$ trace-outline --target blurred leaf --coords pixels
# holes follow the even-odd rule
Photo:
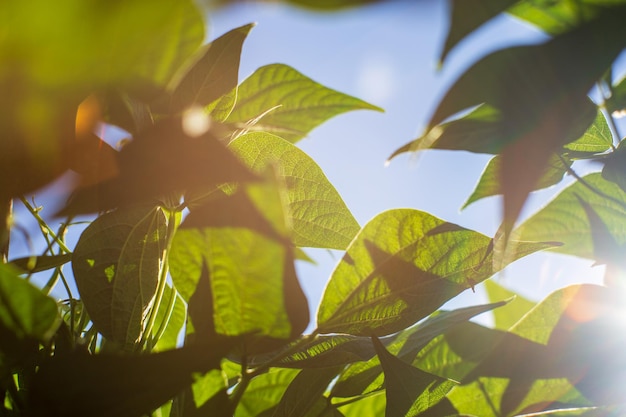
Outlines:
[[[495,327],[497,329],[507,330],[526,314],[536,304],[520,295],[509,290],[491,280],[485,282],[485,287],[488,297],[491,302],[504,299],[512,299],[507,305],[494,311]]]
[[[347,403],[348,404],[339,406],[338,409],[344,416],[365,416],[369,415],[374,416],[384,416],[386,407],[386,397],[385,393],[381,391],[379,393],[367,396],[364,396],[360,399],[356,401]]]
[[[501,151],[502,163],[499,175],[501,189],[504,195],[504,233],[508,235],[528,195],[542,176],[551,154],[558,151],[562,146],[581,136],[597,115],[586,96],[592,86],[603,74],[624,47],[626,9],[623,5],[610,8],[599,14],[592,20],[581,25],[540,45],[516,47],[495,52],[482,59],[463,74],[448,91],[435,111],[429,123],[429,134],[435,140],[439,133],[437,125],[460,111],[484,103],[498,110],[500,115],[499,125],[500,141],[507,146]]]
[[[318,10],[327,11],[339,10],[344,8],[360,6],[376,3],[383,3],[389,0],[286,0],[290,3]]]
[[[348,111],[363,109],[381,111],[381,109],[363,101],[322,86],[286,65],[274,64],[260,68],[239,86],[237,94],[237,102],[226,122],[243,126],[267,112],[254,126],[248,126],[249,129],[260,130],[275,134],[293,143],[301,139],[317,126],[332,117]]]
[[[287,388],[299,372],[297,370],[274,368],[268,372],[257,376],[252,379],[241,399],[238,406],[235,411],[235,417],[256,417],[264,411],[271,409],[278,405]]]
[[[301,370],[291,383],[285,392],[274,412],[273,417],[305,416],[315,405],[318,401],[324,399],[324,393],[331,382],[342,368],[341,366],[316,369],[307,369]]]
[[[171,98],[170,112],[175,113],[183,110],[187,107],[195,105],[200,106],[207,105],[228,93],[237,86],[240,56],[243,43],[254,24],[248,24],[232,30],[216,39],[204,47],[201,55],[177,85]]]
[[[137,135],[118,155],[119,176],[92,186],[79,189],[61,213],[67,214],[88,213],[160,198],[169,193],[201,189],[205,190],[227,182],[244,182],[254,180],[255,176],[244,167],[234,155],[209,132],[199,137],[191,137],[183,131],[181,118],[166,118]]]
[[[494,274],[492,255],[492,240],[481,234],[441,220],[427,213],[409,209],[398,209],[381,213],[366,225],[351,244],[346,254],[333,273],[324,293],[318,312],[318,329],[320,333],[345,333],[364,336],[389,334],[403,329],[430,314],[450,299]],[[544,244],[521,244],[515,259],[540,249]]]
[[[160,353],[139,355],[91,355],[78,351],[63,355],[57,355],[42,363],[35,377],[28,399],[34,415],[44,417],[48,416],[81,417],[87,416],[98,417],[138,417],[149,413],[182,391],[192,383],[194,374],[207,372],[212,369],[218,369],[221,358],[225,356],[237,340],[221,338],[208,345],[195,345]]]
[[[80,0],[67,0],[61,8],[44,0],[34,0],[27,5],[19,2],[3,3],[0,14],[11,18],[4,19],[4,26],[8,35],[3,37],[0,46],[3,62],[10,62],[13,68],[31,77],[33,83],[54,87],[106,85],[127,81],[146,80],[163,86],[197,48],[204,38],[204,27],[201,12],[192,1],[166,0],[155,4],[146,0],[135,0],[109,3],[104,7],[99,4],[86,3]]]
[[[308,306],[295,274],[293,252],[289,241],[283,237],[285,229],[281,198],[277,189],[260,184],[247,187],[263,198],[263,212],[259,211],[258,198],[251,199],[244,188],[231,196],[225,196],[209,201],[191,213],[182,224],[173,241],[170,259],[170,270],[175,286],[183,298],[191,304],[194,294],[202,288],[204,296],[198,298],[197,305],[204,311],[210,301],[202,300],[212,294],[214,324],[217,334],[232,335],[251,334],[248,340],[255,340],[256,336],[284,341],[300,334],[308,324]],[[206,264],[210,285],[201,287],[200,279]],[[279,213],[281,218],[272,223],[263,215],[268,212]],[[282,231],[277,231],[272,224],[283,219]]]
[[[35,273],[59,267],[72,260],[72,254],[62,254],[58,255],[47,255],[28,257],[14,259],[9,262],[9,264],[18,269],[29,273]]]
[[[479,314],[503,306],[507,302],[499,302],[491,304],[462,308],[451,311],[441,311],[434,314],[422,323],[404,330],[395,335],[380,339],[388,351],[408,363],[414,362],[419,352],[435,338],[453,328]],[[351,397],[374,392],[382,387],[382,371],[378,357],[369,357],[363,358],[366,362],[353,363],[343,371],[333,386],[332,395],[338,397]],[[339,347],[346,349],[347,345]]]
[[[108,180],[114,177],[118,174],[118,152],[105,142],[95,135],[89,134],[82,137],[78,137],[74,145],[67,154],[69,160],[68,167],[80,175],[80,185],[84,187]]]
[[[301,150],[283,139],[267,133],[257,132],[241,136],[229,144],[229,148],[242,158],[244,162],[256,172],[260,172],[268,166],[275,165],[280,180],[285,182],[289,213],[293,222],[294,237],[293,241],[296,246],[331,248],[344,250],[361,228],[358,224],[335,189],[315,162]]]
[[[160,208],[142,206],[120,209],[100,216],[85,229],[76,245],[73,257],[72,268],[81,297],[90,316],[97,328],[108,340],[116,342],[131,351],[144,332],[144,322],[152,304],[156,292],[161,266],[163,251],[165,247],[166,217]]]
[[[514,232],[514,237],[520,240],[537,241],[548,238],[562,242],[562,246],[552,248],[554,251],[590,259],[595,259],[594,248],[592,237],[592,229],[584,208],[580,205],[580,201],[584,201],[591,207],[606,226],[615,240],[621,245],[626,244],[626,225],[623,220],[626,216],[626,194],[616,185],[603,179],[599,172],[583,177],[584,184],[578,181],[565,189],[542,209],[519,226]]]
[[[0,263],[0,332],[2,336],[0,340],[0,350],[4,353],[18,353],[11,350],[18,345],[9,346],[13,343],[21,340],[32,339],[46,344],[53,335],[61,322],[56,302],[26,280],[20,277],[12,267]]]
[[[500,175],[502,163],[502,158],[498,155],[491,159],[482,174],[473,192],[461,208],[464,209],[473,203],[483,198],[502,194],[500,182]],[[548,187],[561,182],[568,168],[573,162],[563,157],[563,162],[558,155],[553,155],[546,164],[543,174],[531,191],[534,191]],[[564,161],[568,166],[564,166]]]
[[[624,167],[626,160],[626,146],[624,141],[622,141],[616,150],[603,159],[604,165],[602,172],[602,176],[605,180],[610,181],[618,185],[622,191],[626,191],[626,170]]]
[[[573,29],[584,22],[590,20],[597,15],[602,8],[619,4],[620,0],[578,0],[573,2],[566,0],[541,0],[537,1],[522,1],[518,2],[507,11],[514,16],[532,24],[551,35],[556,35]]]
[[[453,48],[453,47],[475,30],[517,2],[519,0],[454,0],[451,4],[450,28],[448,32],[443,50],[440,59],[442,63]]]
[[[452,381],[427,373],[404,362],[388,352],[379,340],[373,336],[372,340],[385,375],[386,398],[387,396],[385,416],[390,417],[396,417],[415,416],[432,407],[444,397],[456,383]]]
[[[606,107],[609,113],[618,112],[626,109],[626,77],[624,77],[614,86],[612,88],[612,93],[610,98],[606,102]]]
[[[145,128],[152,125],[154,121],[149,105],[127,91],[117,88],[105,88],[97,94],[98,99],[101,106],[103,120],[107,123],[120,127],[133,135],[135,135]]]

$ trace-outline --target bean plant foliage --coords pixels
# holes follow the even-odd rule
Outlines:
[[[378,107],[320,84],[285,64],[266,65],[241,82],[238,78],[240,54],[253,25],[242,25],[205,44],[204,10],[190,0],[88,2],[4,1],[0,7],[1,104],[0,199],[2,220],[0,227],[0,416],[341,417],[369,416],[616,416],[625,413],[626,341],[625,314],[626,176],[623,146],[612,115],[626,108],[626,83],[613,75],[612,66],[626,45],[626,1],[616,0],[451,0],[449,32],[441,56],[441,64],[463,38],[504,12],[549,34],[543,43],[505,48],[480,59],[462,74],[437,104],[424,133],[390,155],[441,148],[494,155],[465,204],[493,195],[503,195],[502,226],[496,236],[487,236],[415,209],[388,209],[361,227],[317,163],[298,147],[298,141],[323,122],[348,110],[382,111]],[[553,250],[607,264],[605,285],[577,284],[557,291],[535,304],[487,280],[510,263],[541,250]],[[296,274],[295,261],[309,261],[303,248],[343,250],[313,319]],[[10,256],[22,233],[12,217],[12,203],[23,204],[40,226],[46,250],[18,258]],[[561,182],[567,173],[575,180],[527,221],[516,222],[530,192]],[[33,195],[65,174],[56,188],[69,196],[53,214],[62,226],[56,230],[43,217]],[[448,301],[484,282],[490,303],[447,311],[440,308]],[[372,1],[298,1],[301,6],[331,11]],[[115,147],[98,135],[103,125],[122,128],[129,138]],[[580,177],[575,165],[578,160],[598,161],[602,172]],[[490,328],[470,320],[487,311],[495,316]],[[81,232],[76,244],[64,240],[68,229]]]

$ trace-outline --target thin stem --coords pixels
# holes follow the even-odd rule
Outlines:
[[[163,335],[168,325],[172,315],[174,308],[177,296],[176,289],[172,288],[170,299],[169,299],[165,315],[154,337],[150,338],[148,344],[148,350],[152,350],[158,341]]]
[[[162,300],[165,291],[169,269],[169,264],[168,260],[172,242],[177,226],[177,211],[169,211],[168,221],[165,239],[166,239],[166,246],[163,251],[162,256],[163,258],[162,265],[158,280],[158,285],[153,305],[150,312],[145,330],[138,345],[140,347],[145,346],[148,351],[150,347],[147,344],[158,315],[158,310]]]
[[[8,260],[9,249],[10,243],[10,239],[11,221],[13,206],[13,199],[9,198],[6,200],[0,201],[0,262],[5,264]]]
[[[46,233],[50,235],[62,251],[66,253],[71,253],[71,251],[65,244],[62,239],[58,237],[58,236],[45,221],[39,214],[39,210],[33,207],[24,197],[20,197],[20,200],[22,203],[33,216],[37,221],[41,228],[46,231]]]

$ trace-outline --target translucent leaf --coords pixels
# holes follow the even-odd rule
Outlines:
[[[329,368],[311,369],[305,369],[300,372],[291,383],[285,392],[274,412],[272,417],[305,416],[315,405],[318,401],[324,399],[323,395],[331,381],[333,380],[341,369],[341,367],[327,367]]]
[[[363,101],[327,88],[308,78],[297,71],[285,65],[279,64],[274,64],[260,68],[239,86],[237,94],[237,102],[232,112],[226,120],[230,123],[243,125],[269,111],[266,115],[251,128],[273,133],[291,142],[296,142],[304,137],[314,128],[328,119],[339,114],[353,110],[365,109],[381,111],[381,109]]]
[[[414,362],[419,352],[434,339],[440,335],[479,314],[503,306],[507,302],[496,302],[498,303],[463,308],[451,311],[441,311],[434,314],[422,323],[402,331],[395,335],[379,339],[388,351],[408,363]],[[339,377],[332,389],[332,395],[339,397],[351,397],[374,392],[382,387],[382,371],[378,357],[368,357],[366,362],[355,363],[346,368]],[[438,370],[439,364],[431,364],[433,368]],[[442,359],[442,364],[448,362]],[[342,346],[342,350],[348,348]]]
[[[14,353],[8,344],[26,339],[33,339],[40,342],[49,342],[61,322],[56,302],[26,280],[20,277],[14,269],[7,265],[0,264],[0,331],[3,335],[0,344],[4,353]]]
[[[595,17],[601,8],[618,4],[620,1],[608,0],[585,0],[573,2],[566,0],[561,0],[551,1],[542,0],[533,2],[523,1],[518,2],[507,11],[514,16],[532,24],[551,35],[559,34],[570,30],[576,26]]]
[[[539,240],[548,237],[564,244],[551,249],[557,252],[578,256],[590,259],[596,259],[592,237],[592,229],[586,213],[579,201],[585,201],[594,211],[606,226],[617,243],[622,245],[626,243],[626,226],[623,220],[626,216],[626,194],[615,184],[604,180],[600,174],[596,173],[583,177],[584,184],[578,181],[564,190],[542,209],[519,226],[513,235],[520,240]]]
[[[502,194],[500,179],[502,160],[501,156],[495,156],[489,162],[482,174],[473,192],[463,206],[462,209],[483,198]],[[544,173],[533,188],[533,191],[545,188],[561,182],[567,170],[573,163],[562,156],[562,160],[558,155],[553,155],[544,168]]]
[[[504,299],[512,299],[507,305],[494,311],[495,327],[497,329],[507,330],[526,314],[535,304],[535,303],[503,287],[491,280],[485,281],[485,287],[489,300],[493,302]]]
[[[389,334],[403,329],[432,313],[446,301],[487,278],[495,273],[492,256],[492,240],[481,234],[441,220],[424,212],[408,209],[398,209],[381,213],[366,225],[351,244],[346,254],[334,271],[324,293],[318,312],[318,330],[322,333],[345,333],[364,336]],[[540,249],[543,245],[521,244],[515,259]]]
[[[613,141],[613,137],[604,114],[598,109],[597,115],[593,123],[579,139],[565,145],[564,147],[567,152],[566,155],[573,158],[584,158],[586,154],[597,154],[609,151],[611,148]]]
[[[206,203],[192,211],[182,224],[173,241],[170,259],[170,270],[175,286],[185,300],[189,303],[198,290],[203,269],[207,269],[206,275],[210,283],[208,291],[203,297],[212,297],[215,330],[218,334],[231,335],[255,334],[259,336],[285,340],[299,335],[309,322],[307,303],[295,275],[293,252],[289,240],[284,237],[286,232],[279,189],[261,184],[248,186],[249,194],[243,189],[230,196],[223,195]],[[272,223],[263,214],[269,211],[282,215]],[[272,226],[279,220],[283,221],[282,230],[278,231]],[[263,211],[259,211],[258,198],[262,196]],[[200,298],[197,305],[211,303]]]
[[[269,164],[274,166],[281,181],[285,182],[289,213],[291,217],[294,234],[293,241],[296,246],[345,249],[360,229],[358,224],[335,189],[315,162],[297,147],[278,137],[267,133],[259,132],[244,135],[231,142],[229,146],[243,161],[255,171],[262,172]]]
[[[286,369],[272,369],[268,372],[260,375],[252,379],[240,401],[235,413],[235,417],[256,417],[262,412],[270,409],[278,405],[288,386],[298,373],[298,370]]]
[[[166,219],[161,209],[143,206],[121,209],[102,215],[92,222],[83,232],[74,251],[72,266],[77,285],[86,308],[97,329],[109,340],[116,342],[131,350],[142,335],[146,318],[156,293],[165,243]]]
[[[379,340],[375,336],[372,340],[381,364],[385,377],[386,399],[387,397],[385,417],[398,417],[415,416],[429,409],[439,402],[456,384],[455,382],[427,373],[404,362],[388,352]]]
[[[243,43],[254,24],[248,24],[232,30],[211,42],[203,48],[202,54],[177,85],[172,95],[170,112],[178,112],[191,105],[203,106],[207,105],[229,92],[237,86],[240,56]]]

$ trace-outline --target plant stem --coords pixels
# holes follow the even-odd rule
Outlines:
[[[169,211],[167,227],[165,239],[166,241],[166,245],[163,251],[162,256],[163,260],[158,280],[158,285],[153,305],[149,314],[148,321],[138,346],[149,351],[152,343],[148,343],[152,330],[155,324],[159,309],[165,290],[167,282],[167,277],[169,270],[169,261],[168,263],[169,254],[174,235],[177,228],[177,212],[173,210]]]
[[[9,198],[5,200],[0,200],[0,262],[5,264],[8,260],[8,256],[10,243],[11,215],[12,216],[13,201],[12,198]]]
[[[39,214],[39,210],[33,207],[24,197],[20,197],[20,200],[22,203],[38,222],[39,226],[49,234],[62,251],[66,253],[71,253],[71,250],[67,247],[63,241],[51,228]]]

